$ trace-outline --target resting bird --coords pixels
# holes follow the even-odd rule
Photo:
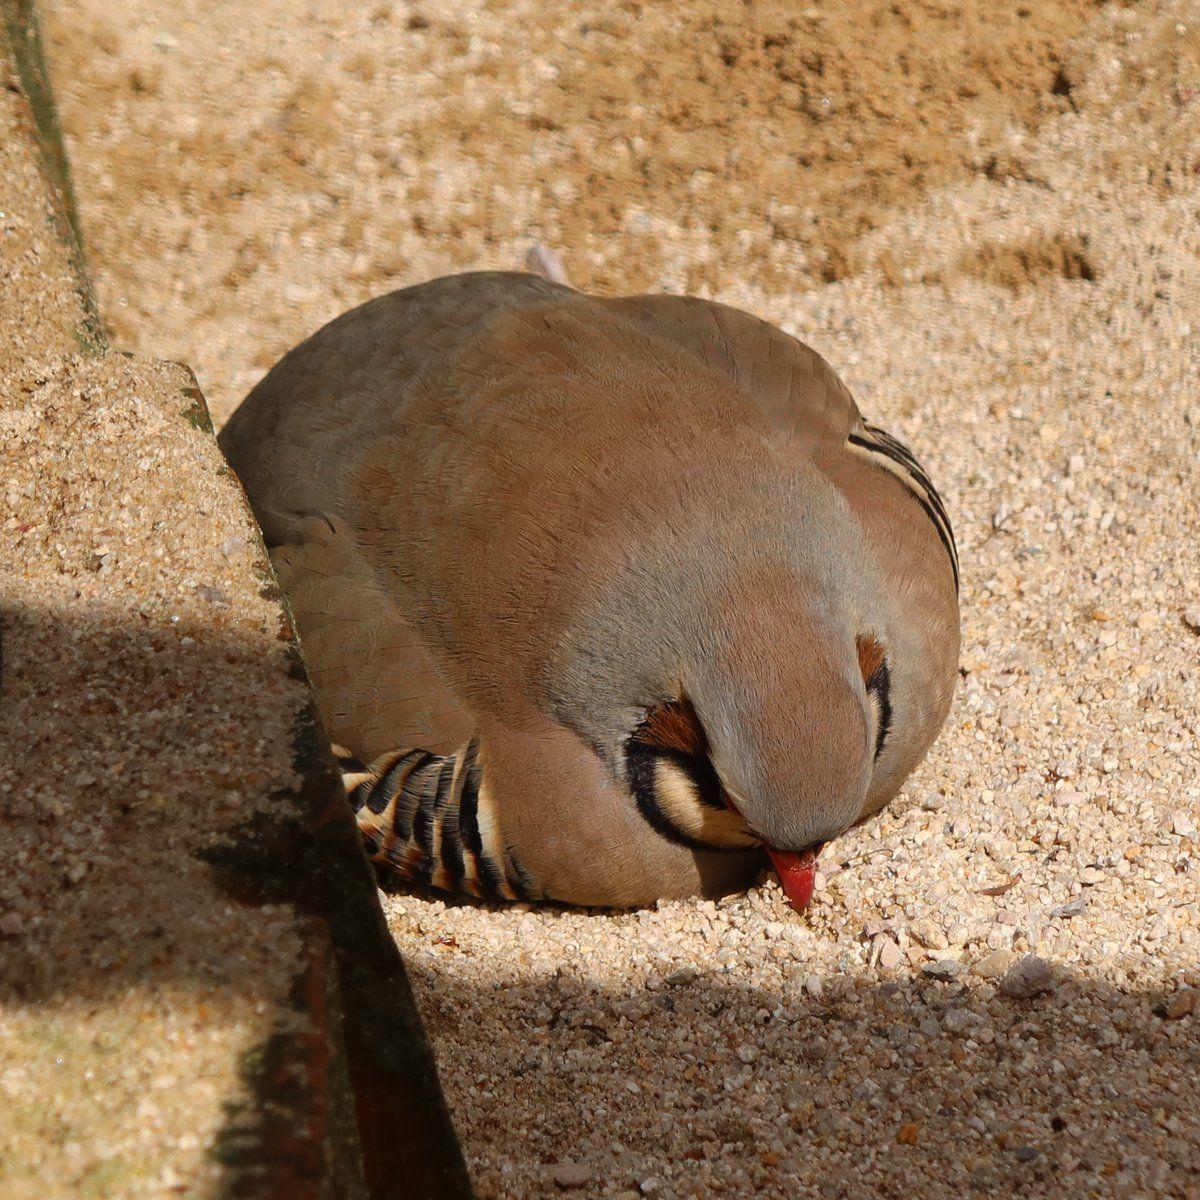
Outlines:
[[[769,324],[719,303],[666,295],[597,299],[535,274],[494,272],[452,276],[383,296],[343,315],[286,355],[250,394],[221,434],[222,447],[248,492],[297,623],[322,715],[343,759],[344,777],[370,855],[408,880],[488,898],[621,906],[748,887],[770,856],[794,905],[808,901],[818,848],[891,799],[937,735],[953,694],[959,641],[957,555],[946,510],[924,471],[903,444],[863,420],[848,390],[819,354]]]

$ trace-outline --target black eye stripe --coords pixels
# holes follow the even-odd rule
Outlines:
[[[879,709],[879,721],[873,757],[877,759],[882,751],[886,739],[890,731],[892,722],[892,708],[890,700],[890,672],[886,658],[884,658],[866,683],[868,695],[874,695]]]
[[[726,845],[702,841],[678,825],[661,802],[656,777],[657,765],[660,760],[669,761],[684,771],[695,789],[697,802],[705,808],[727,811],[715,770],[706,756],[694,755],[648,746],[631,739],[626,745],[626,777],[640,815],[655,831],[668,840],[691,849],[713,852],[743,852],[750,847],[746,845]]]

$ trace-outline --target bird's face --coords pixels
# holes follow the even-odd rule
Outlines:
[[[764,638],[761,627],[744,638],[730,637],[706,656],[668,696],[647,709],[626,744],[628,779],[642,814],[664,834],[706,849],[742,850],[758,844],[768,852],[792,903],[801,908],[811,895],[817,855],[822,845],[856,823],[868,810],[875,763],[889,736],[891,721],[888,657],[882,638],[872,633],[851,634],[845,623],[795,614],[787,626]]]

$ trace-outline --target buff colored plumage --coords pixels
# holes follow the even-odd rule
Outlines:
[[[908,450],[864,421],[846,388],[818,354],[770,325],[722,305],[674,296],[595,299],[535,274],[483,273],[450,277],[382,297],[346,314],[289,353],[252,392],[222,434],[222,443],[257,512],[300,631],[324,719],[345,754],[347,780],[371,853],[409,878],[472,894],[622,905],[745,886],[772,851],[785,882],[801,855],[888,801],[932,743],[951,701],[958,653],[957,558],[942,501]]]

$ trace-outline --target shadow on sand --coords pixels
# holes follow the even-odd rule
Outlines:
[[[481,1196],[553,1195],[552,1166],[568,1158],[590,1173],[587,1195],[614,1196],[654,1179],[657,1200],[721,1195],[856,1200],[865,1197],[1023,1196],[1200,1198],[1200,1011],[1171,1019],[1165,1014],[1174,990],[1123,990],[1063,967],[1049,992],[1014,1000],[980,979],[939,980],[920,974],[888,982],[826,975],[819,997],[798,984],[784,993],[740,983],[736,969],[714,971],[597,981],[579,957],[554,974],[487,976],[472,970],[470,936],[456,946],[401,938],[458,1129]],[[652,935],[631,931],[631,952],[646,952]]]

